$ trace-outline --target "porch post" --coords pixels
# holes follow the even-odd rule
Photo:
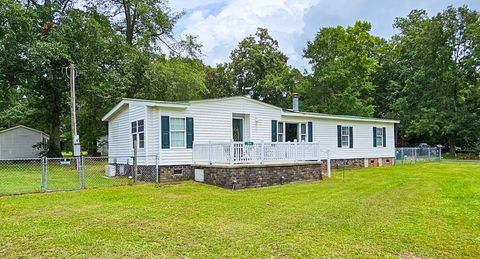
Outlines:
[[[296,138],[294,141],[294,161],[297,162],[298,158],[298,144]]]
[[[211,141],[209,141],[208,144],[208,161],[211,166],[212,163],[212,156],[211,145]]]
[[[230,140],[230,165],[233,165],[234,163],[234,144],[233,140]]]
[[[265,148],[264,144],[264,140],[262,140],[261,143],[261,148],[260,161],[261,159],[260,163],[263,164],[264,162],[265,155],[264,154],[264,146]]]

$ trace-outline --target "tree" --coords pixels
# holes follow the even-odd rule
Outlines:
[[[125,50],[127,54],[124,59],[121,77],[125,79],[126,87],[126,96],[130,98],[138,97],[137,94],[143,95],[146,91],[148,67],[160,59],[164,59],[166,54],[169,52],[171,57],[179,57],[184,54],[189,57],[198,57],[201,53],[201,45],[197,43],[195,36],[187,35],[181,39],[175,39],[173,29],[176,23],[183,13],[175,13],[168,6],[168,1],[164,0],[104,0],[100,1],[89,1],[91,7],[97,9],[109,17],[115,23],[117,31],[123,36],[125,41],[131,48]]]
[[[393,60],[397,67],[392,88],[393,101],[391,105],[392,114],[401,119],[400,131],[403,137],[413,139],[428,139],[432,141],[448,142],[450,151],[454,152],[457,144],[472,146],[479,138],[478,128],[480,124],[479,115],[480,107],[479,62],[480,36],[478,28],[479,24],[479,14],[465,7],[456,8],[450,7],[430,19],[424,10],[414,10],[405,18],[398,18],[395,23],[395,27],[399,29],[400,33],[394,37],[392,43],[395,49]]]
[[[208,90],[206,94],[202,98],[213,98],[233,96],[239,95],[240,91],[235,87],[233,75],[230,72],[228,68],[228,64],[220,64],[215,67],[205,66],[205,84]]]
[[[171,59],[162,59],[149,66],[147,74],[148,85],[146,91],[142,94],[137,95],[141,98],[144,98],[162,100],[167,100],[171,101],[182,100],[200,99],[208,91],[205,85],[205,73],[203,63],[199,60],[184,58],[173,58]]]
[[[375,57],[375,54],[381,42],[380,38],[373,36],[369,33],[371,26],[368,22],[363,22],[357,21],[354,26],[330,28],[322,28],[318,33],[313,42],[309,42],[304,52],[304,56],[309,59],[313,72],[310,77],[310,82],[309,86],[306,90],[309,99],[306,100],[312,110],[337,114],[346,114],[355,115],[372,116],[374,112],[374,100],[372,96],[375,87],[372,81],[372,75],[378,70],[378,63]]]
[[[296,71],[286,64],[288,59],[279,49],[278,42],[269,35],[267,29],[263,28],[258,28],[255,36],[251,35],[242,40],[236,49],[230,54],[231,62],[229,65],[230,72],[233,76],[235,85],[240,92],[244,95],[248,95],[255,99],[261,100],[276,105],[281,105],[287,95],[295,91],[295,80],[288,80],[288,78],[294,78],[292,74],[299,75]],[[282,84],[275,84],[280,82]]]

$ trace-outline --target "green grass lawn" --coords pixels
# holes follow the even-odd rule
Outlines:
[[[347,171],[343,180],[341,171],[335,172],[332,178],[324,181],[297,183],[271,187],[233,191],[191,182],[157,185],[149,184],[57,193],[52,193],[5,197],[0,199],[0,257],[162,257],[319,257],[399,257],[403,258],[426,257],[477,257],[480,253],[480,163],[458,163],[442,162],[355,170]]]
[[[40,159],[22,163],[4,163],[0,164],[0,195],[6,195],[39,192],[41,191],[41,176],[42,168]],[[76,170],[73,165],[61,165],[58,160],[51,160],[48,164],[47,184],[46,188],[49,190],[54,190],[79,189],[81,186],[80,172]],[[104,177],[104,167],[108,163],[107,159],[100,159],[94,160],[90,159],[85,162],[85,187],[90,188],[121,185],[129,184],[127,177],[120,177],[110,178]]]

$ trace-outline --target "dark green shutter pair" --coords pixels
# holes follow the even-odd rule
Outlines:
[[[383,131],[382,138],[383,138],[382,141],[383,147],[386,147],[386,129],[385,127],[381,128],[379,128],[373,127],[373,147],[377,147],[376,136],[377,130],[381,130]]]
[[[276,142],[279,140],[277,139],[278,121],[276,120],[272,120],[271,123],[271,138],[272,142]],[[313,124],[312,122],[308,122],[307,126],[308,134],[308,142],[313,142]],[[286,134],[285,131],[284,134]]]
[[[342,127],[341,125],[337,125],[337,145],[340,149],[342,146]],[[353,148],[353,127],[349,127],[349,148]]]
[[[161,116],[161,133],[162,149],[169,149],[170,147],[170,137],[169,116]],[[186,142],[186,147],[190,149],[193,147],[194,135],[194,119],[187,116],[186,121],[186,138],[187,144]]]

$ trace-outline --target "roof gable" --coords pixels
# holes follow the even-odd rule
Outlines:
[[[35,129],[22,125],[18,125],[14,127],[13,127],[0,131],[0,134],[2,134],[6,132],[12,131],[20,128],[26,129],[30,131],[36,132],[37,133],[42,134],[48,137],[49,137],[49,135],[39,130]]]

